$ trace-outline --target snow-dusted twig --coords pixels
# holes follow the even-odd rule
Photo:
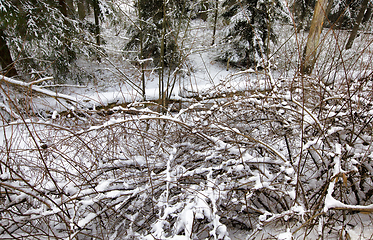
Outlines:
[[[2,103],[0,103],[0,108],[2,108],[12,116],[13,118],[18,119],[21,117],[10,108],[6,105]]]
[[[40,83],[46,81],[51,80],[54,78],[52,77],[44,77],[46,78],[42,78],[28,83],[26,83],[30,86]]]

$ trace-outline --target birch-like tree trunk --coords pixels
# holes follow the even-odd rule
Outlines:
[[[315,64],[317,59],[317,50],[319,45],[320,37],[325,17],[327,14],[328,4],[328,0],[318,0],[316,3],[314,12],[309,33],[306,46],[303,57],[303,63],[301,67],[301,72],[308,75],[312,73]]]

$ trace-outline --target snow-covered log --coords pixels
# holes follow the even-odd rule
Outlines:
[[[63,99],[72,102],[78,102],[76,98],[68,95],[64,94],[57,93],[46,89],[44,89],[38,86],[34,85],[35,84],[45,80],[49,80],[51,78],[43,79],[42,79],[28,83],[23,82],[18,80],[1,75],[0,76],[0,82],[4,84],[9,84],[19,88],[31,90],[31,91],[36,93],[45,95],[58,99]]]

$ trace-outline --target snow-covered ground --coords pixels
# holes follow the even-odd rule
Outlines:
[[[212,31],[209,27],[210,22],[205,22],[201,20],[195,20],[191,22],[190,30],[186,37],[188,40],[185,48],[189,50],[185,53],[187,57],[182,69],[183,75],[177,76],[178,80],[175,84],[171,97],[174,100],[184,100],[189,101],[188,98],[197,96],[210,97],[218,95],[249,91],[264,91],[273,87],[269,79],[272,73],[250,69],[237,69],[216,61],[218,48],[223,47],[218,45],[211,46],[212,36]],[[124,32],[114,37],[108,28],[103,34],[106,38],[107,45],[104,48],[109,57],[104,57],[101,62],[88,65],[83,61],[80,66],[86,71],[94,74],[96,80],[86,86],[68,87],[59,88],[59,91],[69,95],[82,105],[91,108],[97,106],[106,106],[112,104],[125,104],[142,101],[144,97],[125,80],[127,76],[140,86],[139,71],[127,61],[122,64],[123,57],[118,57],[118,55],[124,54],[123,47],[123,39],[126,39]],[[148,70],[146,76],[146,89],[145,91],[147,100],[157,100],[159,97],[159,86],[158,75],[155,70]],[[69,104],[62,104],[53,98],[43,98],[33,99],[34,109],[44,110],[49,112],[53,110],[64,111]],[[219,34],[216,41],[219,42]]]

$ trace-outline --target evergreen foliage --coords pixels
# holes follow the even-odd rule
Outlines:
[[[329,1],[328,9],[324,10],[327,12],[328,17],[324,24],[327,27],[334,27],[340,29],[352,29],[362,4],[363,0],[337,0],[335,1]],[[315,0],[295,0],[292,6],[292,12],[298,31],[304,28],[308,30],[312,18],[313,10],[315,6]],[[371,16],[372,10],[372,3],[370,2],[365,13],[363,23],[368,22]]]
[[[331,26],[333,23],[335,27],[342,29],[352,29],[355,23],[358,14],[362,4],[363,0],[336,0],[338,1],[333,1],[333,3],[329,16],[329,24],[327,22],[325,23]],[[370,19],[372,6],[371,0],[368,4],[368,6],[367,10],[365,13],[363,23],[366,22]]]
[[[209,17],[210,13],[214,8],[215,7],[214,2],[215,1],[209,0],[203,0],[197,1],[199,0],[195,0],[190,2],[193,2],[192,11],[192,17],[193,19],[197,19],[198,18],[204,20],[202,21],[207,21]]]
[[[126,49],[137,51],[133,57],[136,59],[153,59],[154,66],[161,66],[161,46],[162,38],[164,38],[164,66],[168,67],[172,67],[180,61],[180,53],[177,42],[181,27],[185,20],[190,9],[191,3],[185,0],[181,1],[171,0],[173,1],[155,0],[139,0],[135,2],[135,8],[137,12],[138,19],[133,21],[133,25],[128,28],[128,33],[130,36],[130,41],[126,44]]]
[[[297,31],[299,31],[304,28],[309,29],[316,1],[314,0],[295,0],[291,8],[293,18],[297,27]]]
[[[25,73],[36,72],[43,72],[54,75],[59,82],[69,79],[79,80],[80,75],[75,73],[77,68],[75,61],[79,54],[85,54],[91,56],[97,53],[97,48],[91,46],[94,41],[93,35],[96,29],[95,25],[85,20],[80,21],[76,20],[77,14],[74,5],[70,6],[64,1],[36,0],[30,0],[10,1],[0,0],[0,29],[2,29],[6,38],[7,44],[12,53],[13,57],[17,59],[17,67]],[[113,19],[113,7],[105,2],[99,1],[99,16],[102,20],[106,15]]]
[[[69,66],[76,58],[77,48],[72,38],[78,34],[78,30],[73,22],[66,18],[62,13],[58,2],[53,1],[31,0],[24,0],[5,4],[0,10],[1,26],[7,38],[7,43],[10,47],[14,55],[22,60],[16,62],[26,72],[42,71],[46,69],[53,69],[54,75],[64,76]]]
[[[280,1],[276,0],[267,1],[249,0],[240,1],[236,0],[226,0],[223,4],[224,10],[223,17],[227,20],[228,24],[225,30],[225,40],[228,44],[228,48],[225,47],[219,56],[220,60],[227,61],[233,65],[240,66],[250,67],[262,62],[266,57],[270,41],[275,42],[276,40],[276,34],[273,27],[273,22],[286,16],[284,9]]]

